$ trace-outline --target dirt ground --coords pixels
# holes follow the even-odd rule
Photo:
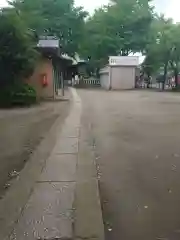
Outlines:
[[[105,227],[107,240],[180,240],[180,95],[173,93],[164,93],[148,91],[112,91],[108,92],[100,90],[77,90],[82,99],[84,120],[89,127],[93,144],[95,148],[97,165],[99,173],[100,185],[100,189]]]
[[[45,102],[33,107],[29,108],[16,109],[8,110],[0,110],[0,197],[2,197],[4,192],[8,186],[8,181],[15,177],[17,173],[21,170],[26,162],[29,158],[31,154],[36,148],[41,141],[46,135],[55,121],[59,116],[62,118],[62,122],[68,114],[70,105],[69,101],[63,101],[59,102]]]

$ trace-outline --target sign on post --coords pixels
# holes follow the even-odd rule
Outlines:
[[[112,66],[138,66],[139,64],[139,57],[133,56],[110,56],[109,59],[109,65]]]

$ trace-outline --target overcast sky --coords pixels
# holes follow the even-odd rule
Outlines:
[[[176,21],[179,21],[180,23],[180,0],[153,0],[154,3],[158,12],[162,12],[166,14],[167,17],[171,17],[172,18]],[[97,7],[101,6],[108,3],[108,0],[75,0],[77,6],[84,6],[86,10],[90,11],[91,13]],[[0,6],[2,6],[7,5],[6,0],[0,0]]]
[[[176,21],[180,21],[180,0],[153,0],[153,4],[156,6],[156,10],[159,12],[165,13],[166,16],[169,17],[173,18]],[[87,11],[93,12],[94,8],[98,7],[104,4],[107,4],[108,2],[108,0],[75,0],[76,4],[80,6],[84,6]]]

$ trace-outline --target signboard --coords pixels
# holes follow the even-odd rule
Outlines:
[[[109,57],[109,65],[112,66],[138,66],[139,64],[139,57],[133,56],[113,56]]]
[[[51,39],[47,39],[43,40],[44,39],[40,40],[39,41],[37,46],[41,48],[59,48],[59,40]]]

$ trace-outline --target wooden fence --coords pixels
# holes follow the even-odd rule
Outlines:
[[[83,87],[100,87],[100,80],[98,79],[83,79],[81,80],[79,85]]]

